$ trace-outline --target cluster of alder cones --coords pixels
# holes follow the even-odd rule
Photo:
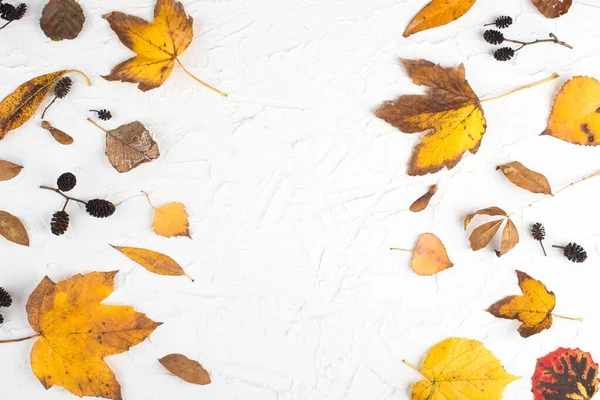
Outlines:
[[[4,288],[0,287],[0,307],[10,307],[12,303],[12,298],[10,295]],[[4,323],[4,318],[2,314],[0,314],[0,324]]]
[[[558,248],[563,250],[563,255],[570,261],[576,263],[580,263],[584,262],[587,258],[587,253],[583,247],[574,242],[570,242],[565,246],[561,246],[553,245],[554,248]],[[547,255],[543,244],[546,234],[545,228],[542,224],[538,222],[533,225],[531,231],[532,235],[535,240],[539,241],[545,256]]]

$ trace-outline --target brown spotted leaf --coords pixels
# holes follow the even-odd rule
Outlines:
[[[598,377],[599,366],[592,358],[591,354],[578,349],[558,348],[537,360],[535,369],[532,379],[532,391],[534,395],[534,400],[558,400],[567,399],[590,400],[598,391],[599,382]]]
[[[77,37],[82,30],[85,20],[83,10],[76,0],[50,0],[43,9],[40,21],[40,26],[45,35],[54,41],[60,41],[66,39],[73,39]]]
[[[18,175],[21,171],[23,167],[21,166],[5,160],[0,160],[0,181],[6,181],[12,179]]]
[[[419,212],[424,210],[428,205],[430,201],[433,196],[437,191],[437,185],[432,185],[425,194],[418,198],[410,207],[410,211],[415,212]]]
[[[13,215],[9,213],[4,211],[0,211],[0,235],[12,242],[25,246],[29,246],[29,240],[27,232],[24,226],[20,220]]]
[[[205,370],[201,364],[196,361],[190,359],[184,355],[180,354],[170,354],[158,360],[169,372],[189,383],[201,385],[206,385],[212,382],[209,373]]]
[[[111,164],[118,172],[123,173],[129,171],[143,163],[149,162],[159,157],[160,153],[158,148],[158,144],[153,140],[148,130],[138,121],[136,121],[106,132],[106,154]]]
[[[547,18],[557,18],[567,13],[572,5],[572,0],[532,0],[534,6]]]
[[[504,220],[500,219],[485,223],[473,230],[469,238],[470,246],[473,251],[479,250],[487,246],[492,240],[495,235],[498,231]]]
[[[496,169],[501,171],[513,184],[521,188],[529,191],[533,193],[540,193],[548,195],[553,194],[549,182],[545,176],[529,169],[519,162],[516,161],[506,164],[499,165]]]
[[[42,128],[47,129],[54,139],[59,143],[63,145],[69,145],[73,143],[73,138],[65,132],[54,127],[47,121],[43,120],[41,124]]]
[[[508,218],[502,234],[501,241],[501,250],[495,254],[499,257],[504,255],[514,248],[518,244],[519,240],[519,236],[518,231],[515,225],[512,220]]]
[[[465,217],[464,222],[464,229],[466,230],[472,219],[474,217],[477,215],[500,216],[507,216],[507,213],[505,211],[498,207],[493,206],[493,207],[484,208],[477,211],[469,214]]]

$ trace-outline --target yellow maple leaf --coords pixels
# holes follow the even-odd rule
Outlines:
[[[517,270],[518,283],[523,295],[519,295],[509,296],[491,305],[488,310],[491,314],[499,318],[510,319],[515,319],[522,322],[518,329],[519,334],[523,337],[528,337],[551,327],[553,320],[553,316],[574,320],[579,320],[581,319],[561,316],[552,314],[556,303],[556,298],[554,293],[548,290],[544,284],[525,273]]]
[[[457,19],[466,13],[475,4],[476,0],[432,0],[417,14],[409,24],[403,34],[405,38],[415,33],[447,24]]]
[[[195,77],[185,68],[178,58],[187,48],[193,39],[193,18],[187,15],[181,3],[174,0],[157,0],[155,7],[153,21],[149,22],[141,18],[115,11],[104,16],[123,44],[137,55],[115,66],[109,75],[103,77],[110,81],[119,81],[137,83],[140,90],[147,91],[161,86],[170,75],[176,61],[184,71],[198,82],[223,96],[227,95]]]
[[[427,379],[419,381],[412,386],[411,393],[411,400],[449,400],[472,399],[501,400],[503,391],[508,384],[520,378],[509,374],[491,351],[485,348],[481,342],[474,340],[462,338],[448,338],[432,347],[423,364],[423,369],[419,370],[405,361],[403,362],[421,373]]]
[[[550,135],[565,141],[580,145],[593,146],[600,144],[600,82],[594,78],[578,76],[565,83],[555,99],[550,118],[546,129],[541,135]]]
[[[177,202],[169,203],[160,207],[155,207],[151,202],[148,194],[142,191],[145,195],[150,205],[155,211],[153,223],[153,230],[159,235],[167,237],[186,236],[191,238],[189,230],[188,214],[183,203]]]
[[[122,399],[120,385],[104,358],[108,356],[122,353],[145,339],[161,324],[151,320],[131,307],[103,305],[99,303],[112,293],[115,272],[95,272],[84,275],[78,275],[56,284],[46,277],[31,294],[27,303],[27,312],[30,325],[39,337],[31,350],[31,363],[33,372],[47,390],[55,385],[61,386],[78,396],[94,396],[118,400]]]

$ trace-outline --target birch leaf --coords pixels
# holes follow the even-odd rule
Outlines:
[[[183,204],[179,202],[172,202],[157,208],[150,202],[149,195],[145,192],[141,192],[145,194],[151,207],[155,209],[153,224],[154,231],[159,235],[166,237],[186,236],[191,238],[189,230],[188,214]]]
[[[449,258],[445,247],[439,238],[433,234],[429,233],[425,233],[419,237],[414,249],[411,264],[412,269],[418,274],[424,276],[430,276],[452,267],[453,265]]]

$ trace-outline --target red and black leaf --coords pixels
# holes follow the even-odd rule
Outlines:
[[[586,400],[591,399],[598,390],[598,364],[592,360],[590,353],[575,349],[558,348],[558,349],[537,360],[536,368],[532,378],[532,390],[535,400],[565,400],[569,399]]]

